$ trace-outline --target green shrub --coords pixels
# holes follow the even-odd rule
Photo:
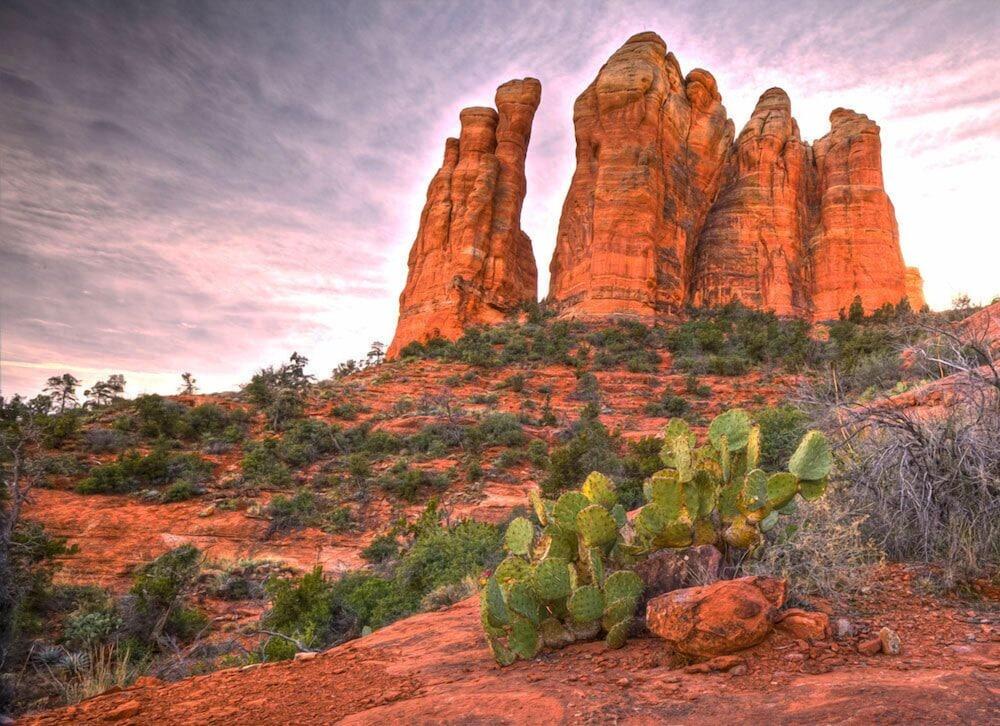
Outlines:
[[[509,390],[516,393],[523,392],[525,384],[525,377],[521,374],[513,374],[507,378],[497,386],[497,388]]]
[[[72,613],[67,619],[64,626],[63,639],[70,647],[77,649],[85,649],[111,641],[122,625],[122,621],[114,605],[110,604],[98,610],[88,610]]]
[[[541,490],[549,496],[574,486],[590,472],[595,471],[610,475],[619,475],[622,470],[622,462],[617,453],[617,442],[600,421],[594,411],[585,410],[572,428],[569,440],[564,444],[555,448],[550,454],[548,473],[541,483]]]
[[[270,608],[261,618],[265,627],[293,638],[307,647],[318,648],[329,644],[337,633],[338,619],[331,597],[333,585],[324,578],[321,566],[316,566],[311,572],[297,578],[271,578],[264,586],[271,603]],[[288,651],[288,641],[273,639],[282,645],[268,643],[268,647],[265,651],[268,660],[292,656],[297,649],[292,644],[290,655]]]
[[[134,621],[125,625],[128,631],[145,642],[156,643],[160,635],[158,629],[183,641],[191,638],[203,629],[206,621],[202,614],[183,605],[185,598],[195,583],[200,570],[202,554],[196,547],[186,544],[169,551],[143,566],[136,573],[130,593],[135,599]]]
[[[519,446],[527,442],[527,437],[517,417],[508,413],[491,413],[484,416],[477,425],[475,431],[471,433],[477,443],[485,447],[498,446]]]
[[[164,444],[158,444],[149,454],[144,456],[136,451],[125,452],[114,462],[97,466],[91,469],[87,477],[78,484],[77,490],[82,493],[128,493],[144,487],[157,487],[184,480],[193,485],[209,476],[212,468],[210,463],[195,454],[172,454]]]
[[[289,485],[292,480],[290,469],[280,460],[280,443],[273,439],[267,439],[257,442],[251,442],[247,444],[241,466],[244,476],[251,482],[257,484],[264,484],[276,487],[283,487]]]
[[[363,549],[361,554],[364,559],[375,564],[382,563],[392,559],[399,555],[400,549],[396,536],[391,533],[376,536],[367,547]]]
[[[266,507],[265,512],[271,522],[269,533],[288,531],[316,524],[319,518],[320,514],[316,496],[310,491],[306,489],[301,489],[290,498],[279,495],[272,498]]]
[[[785,466],[796,447],[808,429],[809,417],[802,411],[790,405],[770,407],[757,411],[754,417],[761,430],[761,443],[760,458],[761,466],[765,468],[779,468]]]
[[[589,372],[585,372],[579,376],[575,390],[569,396],[570,400],[599,404],[600,402],[600,389],[598,380],[594,374]]]
[[[434,472],[413,468],[404,460],[393,465],[379,480],[380,486],[390,493],[407,501],[414,501],[421,491],[427,489],[439,490],[447,487],[447,479],[442,475]]]
[[[684,398],[675,394],[672,391],[668,390],[662,394],[658,400],[650,402],[645,406],[646,415],[661,417],[680,417],[689,412],[690,405]]]
[[[42,418],[42,431],[41,436],[43,446],[50,449],[60,449],[68,442],[75,437],[81,426],[81,413],[77,410],[69,410],[62,413],[48,416]]]
[[[164,492],[161,499],[165,503],[170,503],[184,501],[196,497],[203,493],[201,489],[188,480],[183,480],[172,483]]]

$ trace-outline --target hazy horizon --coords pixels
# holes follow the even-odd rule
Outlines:
[[[290,6],[260,2],[0,2],[0,394],[34,394],[49,376],[69,371],[87,383],[123,372],[129,394],[176,391],[182,370],[194,373],[205,390],[230,389],[296,350],[311,359],[310,371],[323,377],[341,360],[363,356],[372,340],[390,341],[427,183],[440,164],[445,137],[456,135],[461,107],[492,104],[495,87],[512,77],[539,77],[543,89],[527,159],[528,190],[521,225],[532,239],[544,297],[559,214],[574,166],[572,104],[610,54],[635,32],[658,31],[686,71],[701,66],[713,74],[738,133],[764,90],[777,85],[788,91],[804,139],[813,140],[827,133],[829,112],[840,105],[870,115],[881,127],[886,188],[895,206],[905,262],[920,267],[931,307],[942,308],[959,292],[983,303],[999,292],[1000,243],[991,223],[996,162],[1000,159],[1000,5],[994,2],[777,2],[581,2],[569,6],[524,2],[298,2]]]

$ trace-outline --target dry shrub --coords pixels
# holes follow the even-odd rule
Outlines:
[[[831,486],[825,497],[810,503],[800,502],[796,512],[782,517],[777,526],[768,533],[766,546],[742,563],[740,569],[746,574],[770,575],[788,579],[792,591],[801,594],[813,594],[829,597],[854,594],[871,582],[872,566],[884,560],[880,548],[865,537],[863,530],[867,515],[854,506],[840,488]]]

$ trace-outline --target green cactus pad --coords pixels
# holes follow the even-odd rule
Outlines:
[[[716,544],[718,540],[718,532],[711,520],[702,518],[695,521],[693,543],[695,546],[702,545]]]
[[[759,425],[755,425],[750,429],[746,451],[747,467],[753,469],[759,466],[761,446],[761,431]]]
[[[594,471],[588,476],[582,486],[582,492],[588,499],[591,503],[602,506],[610,510],[617,504],[617,494],[614,484],[610,478],[599,472]]]
[[[534,588],[537,595],[543,600],[555,600],[567,597],[570,593],[570,578],[567,560],[559,558],[551,558],[547,557],[538,564],[534,573]]]
[[[542,527],[546,527],[549,523],[548,518],[548,507],[552,504],[545,501],[537,490],[531,490],[529,493],[529,500],[534,510],[537,519]]]
[[[541,623],[539,630],[544,645],[554,649],[558,649],[572,643],[575,639],[572,633],[558,620],[554,618],[548,618]]]
[[[738,517],[733,522],[724,532],[723,537],[728,544],[735,547],[745,549],[750,549],[760,543],[761,537],[758,529],[749,523],[742,517]]]
[[[789,471],[803,481],[816,481],[824,479],[829,475],[833,462],[831,449],[825,437],[821,432],[813,430],[808,432],[802,440],[789,461]]]
[[[587,552],[587,563],[591,581],[595,585],[599,587],[602,586],[604,579],[604,562],[601,550],[596,547],[590,547]]]
[[[754,469],[746,474],[739,498],[738,505],[742,513],[747,514],[753,512],[758,512],[767,507],[768,501],[767,483],[768,479],[766,473],[759,469]]]
[[[591,505],[578,512],[576,520],[576,526],[584,544],[589,547],[609,545],[615,541],[618,533],[615,521],[606,508],[599,505]]]
[[[501,641],[493,637],[488,637],[487,640],[493,656],[498,664],[502,667],[508,666],[514,663],[516,659],[516,654]]]
[[[606,631],[610,631],[613,627],[619,623],[630,619],[634,613],[637,603],[631,600],[619,600],[609,603],[606,597],[606,605],[605,610],[602,616],[602,626]]]
[[[503,637],[506,633],[501,624],[496,622],[491,619],[490,608],[487,599],[487,594],[484,589],[480,594],[480,620],[485,633],[489,636],[496,637]]]
[[[649,486],[649,500],[661,506],[668,517],[675,517],[679,515],[683,500],[683,487],[675,470],[662,470],[654,473],[647,481]]]
[[[543,532],[543,551],[545,557],[552,557],[565,559],[571,561],[576,558],[577,550],[577,537],[575,532],[568,532],[551,523]]]
[[[687,547],[693,543],[693,530],[691,522],[684,516],[670,523],[658,534],[653,539],[653,544],[658,547],[675,548]]]
[[[608,575],[604,584],[604,591],[606,599],[612,603],[619,600],[630,600],[636,603],[643,592],[644,586],[642,579],[635,573],[629,570],[618,570]]]
[[[772,509],[779,509],[792,500],[798,491],[799,485],[798,481],[794,474],[786,472],[779,472],[768,477],[766,484],[766,494],[768,506]]]
[[[654,501],[642,507],[639,512],[634,521],[636,529],[639,533],[647,537],[654,537],[664,530],[669,523],[676,520],[676,516],[670,516],[670,512],[662,505]]]
[[[536,624],[540,621],[540,606],[532,588],[526,583],[520,582],[512,585],[506,592],[506,604],[510,611]]]
[[[816,481],[803,481],[799,482],[799,493],[804,500],[811,501],[820,498],[825,494],[828,484],[828,479],[823,479]]]
[[[509,623],[509,618],[503,595],[502,588],[494,575],[488,579],[481,596],[483,604],[487,612],[490,622],[493,626],[500,627]]]
[[[614,519],[617,527],[619,528],[624,527],[628,520],[627,517],[627,513],[623,505],[619,503],[614,506],[611,511],[612,518]]]
[[[631,618],[618,623],[608,631],[605,641],[608,648],[615,649],[623,647],[627,641],[631,625]]]
[[[561,621],[565,621],[569,615],[567,605],[568,598],[563,598],[558,600],[550,601],[545,604],[545,609],[550,617],[554,618]],[[570,565],[567,570],[572,569]]]
[[[751,420],[746,411],[736,408],[721,414],[714,419],[709,426],[709,438],[713,446],[717,449],[721,449],[722,437],[725,436],[727,445],[730,452],[740,452],[747,446],[751,428]]]
[[[504,541],[505,548],[512,554],[524,556],[528,555],[531,549],[534,537],[534,527],[530,521],[523,517],[518,517],[511,521],[507,528]]]
[[[720,489],[718,503],[718,511],[721,518],[727,522],[740,515],[738,504],[740,492],[742,487],[742,481],[734,481]]]
[[[721,470],[722,481],[729,483],[732,479],[732,456],[729,449],[728,443],[728,439],[725,435],[721,435],[719,443],[719,462]]]
[[[694,475],[694,469],[692,463],[693,458],[690,442],[684,437],[677,437],[672,442],[672,454],[673,466],[677,473],[678,479],[683,483],[690,482]]]
[[[500,585],[509,585],[515,582],[524,581],[530,577],[531,573],[531,567],[523,558],[513,555],[503,559],[494,571],[494,576]]]
[[[564,531],[576,534],[577,530],[577,516],[580,511],[591,505],[590,500],[580,492],[569,491],[561,495],[553,508],[553,517],[557,525]]]
[[[696,441],[695,436],[685,420],[677,418],[670,420],[667,426],[664,430],[663,437],[665,442],[660,454],[661,459],[666,466],[671,467],[675,466],[673,459],[673,442],[677,439],[682,438],[687,440],[690,448],[694,448]]]
[[[518,618],[513,620],[508,641],[510,649],[520,658],[527,660],[534,658],[539,649],[539,640],[536,626],[531,622],[525,619]]]
[[[604,600],[600,589],[592,585],[584,585],[574,591],[569,600],[568,607],[571,616],[576,623],[582,624],[599,620],[603,614],[604,606]]]

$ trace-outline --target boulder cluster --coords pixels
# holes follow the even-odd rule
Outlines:
[[[777,87],[765,91],[746,125],[737,137],[712,74],[699,68],[685,74],[658,34],[647,32],[633,36],[608,60],[574,105],[577,164],[561,214],[547,300],[562,316],[583,319],[629,316],[648,323],[679,316],[687,305],[720,305],[735,300],[748,306],[811,320],[833,319],[859,296],[867,311],[906,299],[915,310],[924,305],[920,272],[904,265],[893,206],[883,187],[879,127],[866,116],[840,107],[830,114],[831,131],[810,145],[801,139],[787,94]],[[542,92],[537,79],[509,81],[497,90],[496,109],[472,108],[461,111],[461,138],[447,140],[444,164],[432,180],[409,262],[409,276],[400,300],[400,317],[390,356],[410,343],[436,337],[455,338],[468,325],[497,322],[537,296],[537,272],[530,241],[520,228],[520,212],[526,190],[524,167],[532,120]]]

